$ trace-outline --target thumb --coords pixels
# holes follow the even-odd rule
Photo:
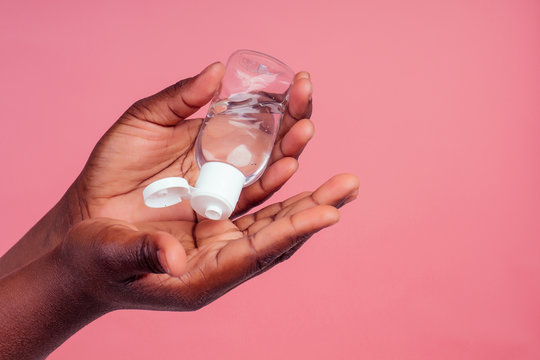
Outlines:
[[[225,70],[224,64],[217,62],[208,66],[200,73],[194,77],[182,80],[151,96],[138,101],[130,107],[124,116],[131,116],[141,120],[147,121],[165,126],[172,126],[194,113],[201,107],[210,101],[218,89]]]
[[[125,273],[137,274],[152,273],[166,273],[177,277],[184,273],[186,266],[186,254],[184,249],[177,239],[170,234],[162,231],[144,232],[135,231],[126,237],[124,243],[117,243],[116,246],[121,246],[115,251],[117,258],[115,262],[120,272]]]
[[[186,253],[180,242],[170,233],[155,230],[145,231],[139,231],[134,225],[116,220],[102,218],[104,219],[91,219],[80,222],[72,227],[59,248],[62,261],[73,271],[83,278],[89,275],[124,280],[129,277],[151,273],[167,273],[173,276],[177,277],[183,274],[187,265]]]

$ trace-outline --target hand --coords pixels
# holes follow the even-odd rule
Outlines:
[[[82,208],[82,218],[108,217],[133,222],[165,220],[195,220],[195,214],[186,202],[169,208],[157,209],[146,208],[142,200],[142,188],[158,179],[171,176],[185,177],[192,185],[197,180],[199,170],[195,161],[193,146],[203,119],[185,119],[210,100],[218,88],[224,72],[224,65],[215,62],[196,77],[184,80],[150,97],[137,102],[129,108],[97,144],[86,166],[74,185]],[[297,169],[297,158],[313,134],[313,125],[308,118],[311,112],[311,82],[307,73],[303,72],[296,75],[290,93],[290,99],[267,170],[257,182],[243,190],[233,217],[243,213],[266,199],[289,179]]]
[[[0,277],[36,259],[49,251],[61,242],[70,227],[80,221],[92,218],[109,217],[131,222],[196,220],[195,214],[186,203],[162,209],[150,209],[145,206],[142,197],[142,189],[154,180],[170,176],[184,177],[193,184],[198,175],[198,168],[194,160],[193,147],[202,119],[186,119],[211,99],[219,85],[224,72],[224,64],[214,63],[193,78],[185,79],[154,95],[133,104],[107,132],[97,144],[81,174],[55,207],[37,224],[6,254],[0,258]],[[238,216],[266,199],[289,179],[298,167],[297,158],[313,134],[314,128],[310,120],[312,87],[308,72],[297,73],[290,91],[288,108],[283,118],[279,134],[266,171],[258,181],[243,190],[232,217]]]
[[[303,193],[281,203],[271,205],[254,214],[244,216],[234,221],[172,221],[145,223],[133,225],[124,221],[108,219],[91,219],[80,222],[71,229],[63,241],[50,252],[0,279],[0,359],[43,359],[75,332],[100,316],[116,309],[129,308],[182,311],[199,309],[241,283],[267,270],[290,257],[313,233],[338,221],[339,215],[337,208],[355,198],[359,181],[352,175],[340,175],[331,179],[314,192]]]
[[[271,205],[255,213],[241,217],[234,221],[169,221],[134,224],[110,219],[94,219],[81,222],[73,228],[58,249],[60,261],[78,284],[73,288],[82,289],[108,311],[121,308],[133,308],[176,311],[195,310],[207,304],[248,279],[258,275],[290,257],[312,234],[337,222],[339,218],[338,207],[354,199],[357,193],[358,179],[352,175],[339,175],[331,179],[315,191],[299,194],[281,203]]]

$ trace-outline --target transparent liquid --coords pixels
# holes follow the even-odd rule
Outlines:
[[[205,162],[215,161],[224,162],[233,165],[246,176],[245,186],[255,182],[265,169],[276,138],[285,104],[285,96],[259,92],[253,93],[232,94],[228,99],[217,100],[213,102],[203,124],[196,143],[195,155],[200,168]]]

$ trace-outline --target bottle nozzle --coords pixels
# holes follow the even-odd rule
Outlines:
[[[206,210],[205,213],[205,217],[212,220],[218,220],[220,219],[222,215],[222,211],[220,207],[210,205]]]

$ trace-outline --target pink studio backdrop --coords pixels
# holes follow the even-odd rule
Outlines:
[[[81,169],[96,141],[130,103],[198,71],[215,60],[225,60],[236,48],[251,48],[274,55],[298,70],[309,69],[315,85],[313,118],[318,132],[301,159],[299,174],[275,197],[280,199],[316,186],[337,172],[356,172],[362,183],[358,201],[343,209],[341,223],[314,236],[294,258],[195,313],[123,311],[107,315],[78,333],[49,357],[54,360],[69,359],[484,359],[540,359],[540,1],[434,1],[430,0],[336,1],[135,1],[54,2],[3,1],[0,5],[0,105],[3,130],[0,134],[0,193],[3,237],[0,241],[0,253],[4,253],[57,201]]]

